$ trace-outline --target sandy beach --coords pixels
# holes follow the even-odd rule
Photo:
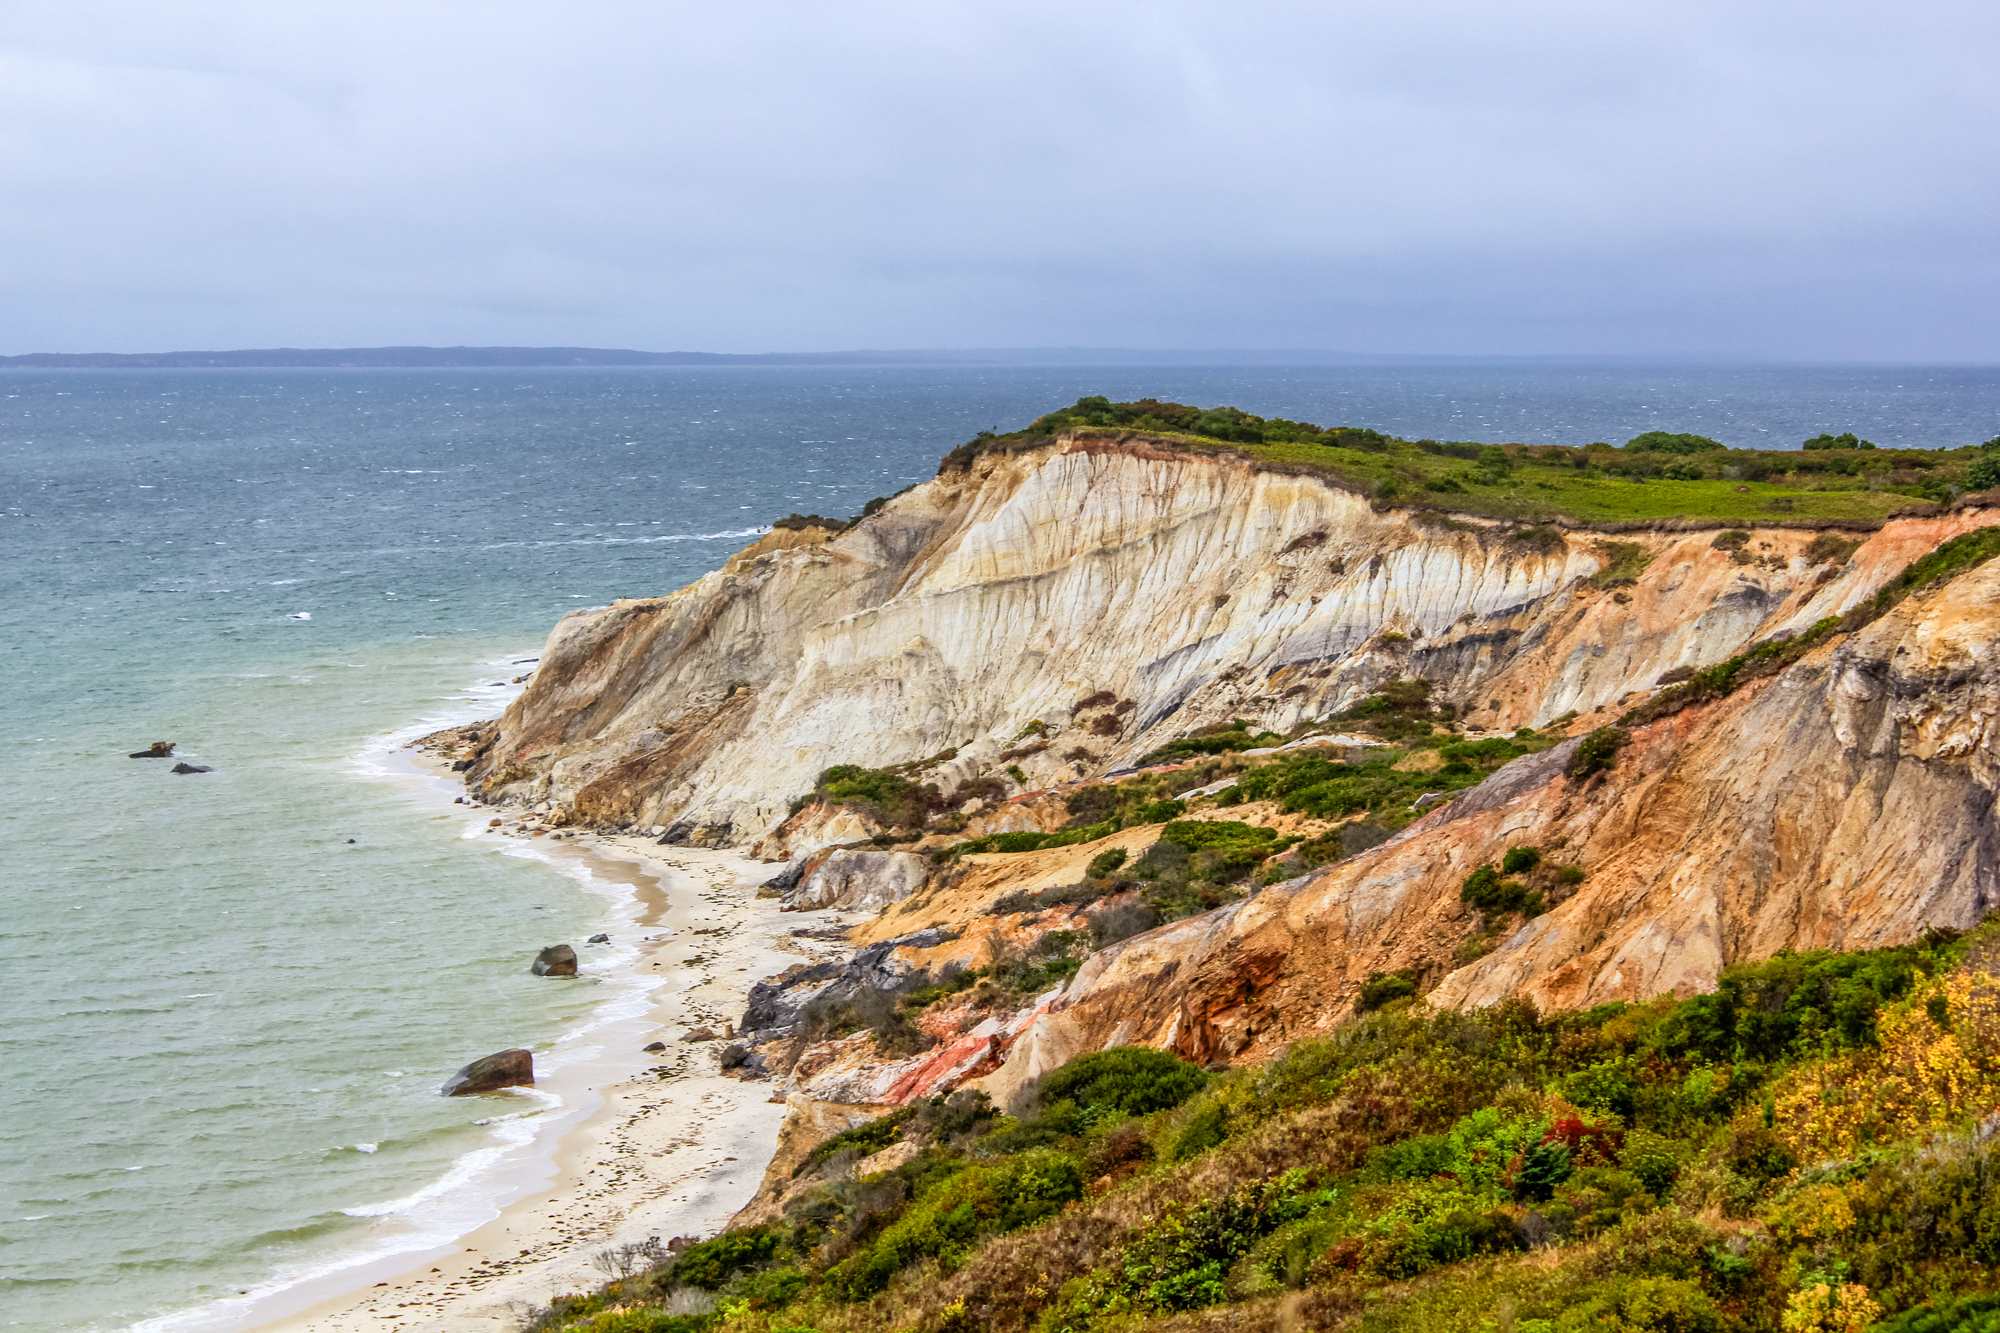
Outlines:
[[[755,891],[774,869],[735,852],[659,847],[649,838],[582,835],[548,848],[550,854],[591,856],[595,873],[630,877],[644,908],[638,924],[646,941],[636,967],[678,973],[683,981],[659,987],[643,1042],[664,1041],[668,1049],[635,1058],[651,1062],[635,1077],[590,1090],[602,1102],[560,1139],[551,1175],[490,1222],[447,1247],[328,1277],[322,1290],[293,1294],[316,1304],[250,1327],[277,1333],[331,1333],[387,1327],[455,1333],[513,1329],[556,1295],[590,1289],[607,1279],[598,1257],[619,1246],[712,1234],[754,1195],[775,1144],[785,1105],[772,1101],[775,1083],[726,1079],[717,1071],[723,1040],[683,1043],[681,1034],[701,1025],[722,1033],[741,1016],[752,982],[796,962],[840,955],[842,946],[790,935],[800,921]]]

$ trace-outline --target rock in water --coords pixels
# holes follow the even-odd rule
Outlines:
[[[532,1086],[535,1082],[531,1051],[517,1048],[499,1052],[477,1060],[460,1069],[440,1089],[441,1094],[447,1096],[469,1095],[512,1086]]]
[[[601,933],[592,936],[588,938],[587,943],[596,944],[609,943],[609,934]]]
[[[211,767],[191,764],[184,762],[179,762],[169,771],[176,774],[187,774],[206,773],[214,771]]]
[[[542,949],[530,968],[534,975],[568,977],[577,975],[577,956],[572,946],[564,943]]]
[[[129,757],[137,759],[160,758],[172,757],[176,743],[164,742],[154,742],[147,749],[131,753]]]

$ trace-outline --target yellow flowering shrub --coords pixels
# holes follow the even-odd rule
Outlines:
[[[1785,1333],[1862,1333],[1881,1316],[1881,1306],[1871,1298],[1867,1286],[1848,1282],[1837,1287],[1822,1283],[1805,1287],[1791,1296],[1780,1323]]]
[[[1798,1068],[1773,1086],[1773,1129],[1801,1161],[1850,1158],[1866,1147],[1951,1128],[2000,1107],[2000,980],[1968,968],[1921,985],[1905,1001],[1880,1012],[1878,1044]]]

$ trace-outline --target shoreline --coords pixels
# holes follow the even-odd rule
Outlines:
[[[845,955],[844,946],[790,936],[797,919],[754,893],[771,869],[737,851],[658,847],[649,836],[582,834],[569,839],[538,838],[532,854],[558,863],[572,860],[593,876],[627,885],[637,906],[624,928],[640,935],[636,956],[619,971],[631,977],[658,976],[637,1016],[610,1020],[589,1035],[602,1050],[580,1062],[589,1086],[565,1089],[569,1099],[521,1158],[507,1163],[496,1214],[449,1241],[325,1273],[264,1297],[226,1327],[246,1333],[335,1333],[385,1327],[455,1333],[511,1329],[557,1294],[595,1289],[607,1276],[592,1261],[612,1247],[712,1234],[754,1197],[775,1147],[786,1106],[771,1100],[774,1082],[727,1079],[716,1070],[723,1041],[683,1044],[680,1033],[701,1025],[720,1031],[741,1017],[751,984],[793,963]],[[399,746],[410,776],[458,786],[454,778],[426,758]],[[492,817],[499,807],[468,806],[467,813]],[[648,1040],[667,1044],[662,1052],[642,1052]],[[579,948],[581,964],[589,972],[592,950]],[[535,822],[513,810],[508,823]]]

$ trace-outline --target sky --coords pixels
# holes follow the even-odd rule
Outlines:
[[[1876,0],[1410,0],[814,3],[550,0],[0,1],[0,353],[415,345],[568,345],[738,352],[1001,347],[1302,348],[1413,354],[1682,356],[1800,360],[2000,362],[2000,6],[1984,0],[1895,5]]]

